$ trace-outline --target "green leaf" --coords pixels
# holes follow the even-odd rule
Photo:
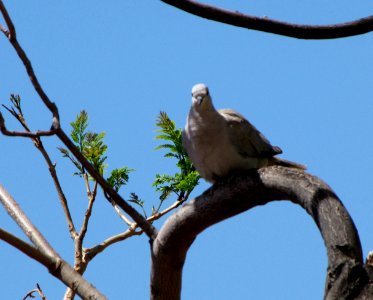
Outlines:
[[[175,124],[168,116],[165,112],[160,112],[156,124],[159,129],[156,132],[160,133],[154,138],[161,140],[167,141],[167,142],[156,147],[155,150],[168,150],[164,156],[166,158],[174,158],[177,160],[176,165],[179,170],[179,172],[172,176],[164,174],[163,175],[157,174],[153,184],[157,192],[160,192],[160,199],[161,203],[173,193],[179,196],[183,193],[190,193],[198,183],[200,177],[198,173],[194,168],[182,145],[182,130],[175,127]]]
[[[147,215],[144,208],[144,201],[139,198],[137,194],[133,193],[130,193],[130,199],[128,201],[136,204],[141,207],[142,210],[145,217],[146,219],[147,217]]]
[[[116,169],[112,170],[110,177],[107,178],[108,183],[112,186],[115,191],[118,192],[120,188],[126,184],[128,184],[127,183],[129,179],[129,173],[133,171],[134,170],[127,167],[122,167],[124,168]]]
[[[68,150],[61,147],[56,148],[61,152],[63,157],[67,157],[75,166],[78,170],[78,172],[74,172],[73,175],[76,175],[82,177],[84,173],[84,170],[80,163],[74,158]]]
[[[97,133],[87,131],[88,125],[88,116],[87,112],[83,110],[79,114],[74,121],[70,123],[71,127],[71,137],[74,142],[76,147],[101,175],[103,175],[107,166],[105,163],[107,156],[105,154],[107,150],[107,146],[104,142],[105,132]],[[78,170],[79,171],[73,174],[82,176],[85,172],[84,168],[76,161],[68,151],[60,147],[59,149],[63,156],[69,158],[73,163]]]

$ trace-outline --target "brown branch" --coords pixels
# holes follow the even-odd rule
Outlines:
[[[36,297],[32,294],[37,293],[39,293],[38,289],[34,289],[30,291],[22,298],[22,300],[26,300],[28,298],[34,298]]]
[[[32,290],[26,294],[24,298],[21,300],[24,300],[28,298],[35,298],[34,293],[38,293],[41,299],[43,300],[47,300],[47,299],[39,285],[40,284],[37,284],[37,288]]]
[[[124,232],[116,235],[109,238],[97,245],[91,248],[88,248],[84,250],[83,259],[86,264],[90,261],[98,254],[102,252],[108,247],[113,244],[124,240],[130,237],[137,235],[141,235],[143,232],[142,230],[138,231],[136,231],[130,228]]]
[[[366,17],[355,21],[329,25],[305,25],[288,23],[270,19],[266,17],[258,17],[245,14],[235,11],[231,11],[200,3],[196,1],[188,0],[160,0],[163,2],[189,13],[200,17],[227,24],[239,27],[270,33],[301,39],[330,39],[341,38],[364,34],[373,31],[373,16]]]
[[[120,208],[114,201],[110,201],[113,207],[121,219],[130,227],[134,226],[134,223],[129,219],[127,217],[120,209]]]
[[[0,9],[1,13],[3,16],[8,28],[8,30],[1,26],[1,31],[6,35],[9,40],[14,39],[16,39],[16,31],[12,21],[3,3],[4,2],[0,0]]]
[[[109,198],[113,201],[136,222],[141,229],[147,234],[149,238],[153,240],[157,235],[157,229],[149,222],[138,212],[123,199],[107,182],[84,157],[77,149],[73,142],[69,139],[65,132],[59,127],[56,134],[65,145],[82,165],[87,172],[98,182]]]
[[[87,174],[85,172],[84,177],[83,175],[87,191],[88,201],[88,206],[85,213],[80,231],[78,235],[75,240],[75,270],[82,274],[86,266],[83,262],[83,241],[86,235],[88,229],[88,225],[92,212],[94,201],[95,203],[97,188],[97,182],[94,183],[94,189],[93,194],[91,191]]]
[[[40,263],[46,267],[52,275],[59,279],[67,286],[74,290],[74,292],[84,299],[107,299],[101,293],[88,282],[66,262],[65,262],[49,244],[35,226],[31,222],[24,213],[13,198],[9,194],[0,184],[0,201],[8,213],[28,237],[35,246],[34,247],[1,229],[0,231],[0,238]]]
[[[6,231],[1,228],[0,229],[0,239],[17,249],[25,254],[31,258],[39,262],[44,265],[48,264],[50,262],[38,249],[19,238]]]
[[[83,261],[89,262],[91,260],[98,254],[104,251],[108,247],[113,244],[124,240],[132,236],[139,235],[143,234],[143,230],[137,231],[138,225],[135,223],[130,223],[130,228],[124,232],[108,238],[101,243],[91,248],[84,249]],[[177,200],[171,205],[162,211],[151,216],[147,218],[147,221],[153,222],[159,219],[171,211],[175,209],[185,202],[188,198],[191,192],[188,192],[185,196]]]
[[[302,171],[280,167],[267,167],[259,170],[233,176],[215,185],[195,199],[190,201],[177,212],[171,216],[159,232],[157,238],[152,245],[151,299],[180,299],[182,271],[187,252],[197,235],[210,226],[259,205],[263,205],[271,201],[288,199],[304,208],[316,223],[323,237],[327,249],[328,261],[328,269],[325,299],[349,299],[353,295],[357,295],[368,281],[368,275],[362,260],[362,253],[359,238],[353,222],[348,213],[330,187],[316,177],[307,174]]]
[[[44,158],[48,166],[49,171],[56,189],[61,206],[62,206],[67,223],[71,238],[73,239],[77,236],[77,232],[72,218],[66,197],[63,191],[59,180],[56,172],[56,168],[55,164],[53,164],[51,160],[40,139],[38,139],[37,144],[35,141],[34,143],[37,149],[40,151]]]
[[[69,150],[89,173],[100,185],[113,202],[114,201],[123,210],[132,217],[132,218],[144,231],[148,235],[150,239],[154,240],[157,235],[157,230],[145,218],[126,202],[124,200],[106,181],[94,168],[78,150],[74,144],[60,127],[59,116],[57,106],[51,101],[44,91],[39,82],[32,67],[31,63],[26,54],[16,39],[14,27],[10,17],[8,14],[2,1],[0,0],[0,10],[10,30],[10,35],[6,35],[25,67],[27,73],[34,88],[43,102],[52,113],[53,115],[53,122],[52,129]]]
[[[35,133],[27,131],[23,132],[11,131],[7,130],[6,126],[5,125],[5,121],[1,113],[0,114],[0,130],[2,133],[3,134],[7,136],[20,137],[37,138],[43,136],[51,136],[56,134],[56,130],[54,129],[45,131],[41,130],[39,130],[36,132]]]
[[[61,186],[56,172],[55,167],[50,158],[49,155],[44,147],[40,137],[33,137],[32,139],[35,146],[39,151],[42,155],[46,162],[55,187],[68,224],[68,228],[71,236],[74,240],[77,234],[70,212],[67,201]],[[16,105],[16,111],[13,106],[11,109],[4,105],[2,105],[11,115],[17,119],[24,129],[28,132],[31,132],[27,124],[21,109],[20,105]],[[1,126],[4,122],[2,114],[0,112],[0,127],[2,132]]]
[[[49,256],[53,257],[58,255],[45,239],[35,226],[33,225],[13,198],[11,196],[5,189],[1,184],[0,186],[0,201],[8,213],[23,231],[30,240],[36,247],[36,248],[44,253]]]

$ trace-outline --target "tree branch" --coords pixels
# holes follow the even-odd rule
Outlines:
[[[24,300],[28,298],[35,298],[34,293],[38,293],[38,294],[42,300],[47,300],[47,299],[44,294],[42,290],[39,285],[40,284],[37,284],[37,288],[32,290],[26,294],[24,298],[21,300]]]
[[[35,146],[39,151],[42,155],[46,162],[60,201],[62,207],[67,221],[70,234],[73,240],[77,236],[77,232],[74,225],[70,212],[68,205],[67,200],[60,184],[57,174],[55,166],[52,162],[48,153],[44,147],[40,137],[36,136],[31,138]],[[14,117],[15,117],[22,126],[27,132],[31,131],[27,124],[21,109],[20,101],[20,97],[18,95],[18,103],[11,100],[15,107],[9,108],[5,105],[1,105]],[[5,128],[3,116],[0,112],[0,129],[4,134],[2,124]],[[16,97],[12,95],[11,98],[15,99]]]
[[[1,26],[1,31],[6,35],[9,40],[14,39],[16,39],[16,31],[12,21],[3,3],[4,2],[0,0],[0,9],[1,13],[3,16],[5,21],[8,28],[8,30]]]
[[[36,260],[47,268],[51,274],[62,281],[65,285],[69,287],[77,294],[84,299],[106,299],[104,295],[103,295],[88,282],[66,262],[62,259],[52,247],[48,243],[42,235],[27,217],[15,201],[0,184],[0,201],[8,213],[28,237],[35,246],[35,248],[3,230],[0,230],[0,238],[12,245],[30,257]]]
[[[98,254],[102,252],[108,247],[113,244],[124,240],[130,237],[137,235],[141,235],[143,232],[142,230],[138,231],[136,231],[131,228],[126,230],[126,231],[111,237],[105,240],[99,244],[91,248],[88,248],[84,250],[83,259],[86,265],[89,261],[90,261]]]
[[[48,264],[49,260],[45,258],[45,255],[44,255],[37,249],[23,240],[0,228],[0,239],[22,252],[31,258],[39,262],[44,265]]]
[[[171,216],[159,232],[158,236],[152,245],[151,299],[180,299],[182,271],[187,251],[198,234],[210,226],[259,205],[263,205],[271,201],[280,200],[289,200],[305,209],[314,220],[322,235],[327,249],[328,259],[328,273],[326,282],[325,299],[351,299],[347,297],[338,298],[336,292],[340,295],[356,295],[360,292],[368,277],[363,265],[360,242],[354,225],[348,213],[338,198],[327,184],[315,177],[298,170],[281,167],[268,167],[257,171],[253,170],[244,174],[239,174],[214,185],[200,196],[184,205],[178,212]],[[349,276],[348,271],[352,271]]]
[[[355,21],[329,25],[305,25],[288,23],[270,19],[266,17],[258,17],[245,14],[235,11],[231,11],[200,3],[196,1],[188,0],[160,0],[163,2],[189,13],[200,17],[235,26],[289,37],[301,39],[331,39],[347,37],[364,34],[373,31],[373,16],[366,17]]]
[[[95,256],[103,251],[109,246],[113,244],[124,240],[130,237],[137,235],[141,235],[143,232],[143,230],[135,231],[139,226],[135,223],[131,223],[131,225],[129,221],[130,228],[124,232],[108,238],[104,241],[97,245],[90,248],[85,249],[83,259],[86,263],[93,259]],[[185,196],[181,197],[168,207],[162,211],[154,214],[148,217],[146,221],[152,222],[152,223],[178,207],[182,204],[189,198],[190,192],[188,192]]]
[[[9,29],[9,34],[5,34],[11,44],[16,51],[20,59],[24,65],[31,82],[34,88],[43,102],[53,115],[53,122],[52,129],[59,138],[82,165],[89,173],[100,185],[106,193],[119,207],[132,217],[132,218],[153,241],[157,237],[157,229],[131,206],[117,193],[114,190],[99,173],[94,168],[78,150],[74,144],[66,134],[60,127],[59,116],[57,106],[51,101],[44,91],[39,82],[32,67],[31,63],[26,54],[16,39],[15,29],[10,17],[2,1],[0,0],[0,10],[6,22]],[[5,33],[3,29],[1,30]]]
[[[5,121],[1,113],[0,114],[0,130],[2,133],[3,134],[7,136],[20,137],[37,138],[43,136],[51,136],[56,134],[56,130],[55,129],[47,130],[39,130],[36,132],[35,133],[27,131],[23,132],[14,131],[10,131],[6,128],[5,123]]]

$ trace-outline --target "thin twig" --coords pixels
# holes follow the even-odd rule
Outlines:
[[[47,300],[47,299],[42,290],[39,284],[37,282],[37,288],[39,292],[39,294],[42,299],[43,300]]]
[[[36,132],[35,133],[27,131],[23,132],[11,131],[7,130],[6,126],[5,125],[5,121],[1,113],[0,114],[0,129],[3,134],[7,136],[22,137],[35,138],[43,136],[51,136],[56,134],[56,129],[46,130],[47,131],[41,130],[39,130]]]
[[[83,175],[87,191],[88,202],[88,206],[86,211],[84,217],[81,229],[79,235],[78,240],[79,238],[82,242],[84,238],[88,228],[88,224],[90,217],[92,213],[93,206],[96,196],[96,194],[91,192],[90,186],[89,183],[88,175],[86,173]],[[97,190],[97,182],[95,182],[94,185],[94,190]]]
[[[26,294],[24,298],[22,299],[24,300],[28,298],[35,298],[34,293],[38,293],[41,299],[43,300],[47,300],[47,299],[42,290],[39,284],[37,282],[37,288],[32,290]]]
[[[275,20],[264,17],[260,17],[249,15],[236,11],[231,11],[223,9],[191,0],[160,0],[165,3],[197,16],[215,21],[239,27],[295,38],[302,39],[331,39],[347,37],[364,34],[373,31],[373,16],[363,18],[350,22],[327,25],[312,25],[294,24]]]
[[[48,166],[49,171],[55,186],[62,207],[67,221],[70,234],[73,239],[77,236],[77,234],[70,212],[67,201],[61,186],[55,169],[55,165],[52,162],[49,155],[44,147],[40,137],[36,137],[32,139],[35,146],[39,151],[42,155],[46,162]],[[26,131],[30,133],[30,129],[27,124],[21,109],[20,102],[16,106],[16,111],[13,106],[11,109],[4,105],[2,105],[5,109],[15,117]],[[2,121],[2,116],[0,112],[0,126]]]
[[[62,189],[58,176],[57,177],[56,166],[52,162],[40,139],[38,144],[34,143],[43,156],[48,166],[49,171],[56,189],[61,206],[62,206],[67,223],[71,238],[73,239],[77,236],[77,232],[72,218],[66,197]]]
[[[143,234],[143,230],[137,231],[138,225],[135,223],[131,223],[130,228],[124,232],[109,238],[97,245],[91,248],[84,249],[83,260],[86,264],[91,260],[98,254],[104,251],[108,247],[113,244],[124,240],[132,236],[139,235]],[[151,216],[147,218],[147,221],[152,222],[156,221],[162,217],[166,214],[175,209],[185,202],[188,198],[190,194],[189,191],[186,195],[180,198],[167,208],[162,211]]]
[[[83,176],[85,183],[87,191],[88,201],[88,206],[86,210],[80,231],[76,239],[75,240],[75,270],[82,274],[86,267],[86,264],[83,263],[83,243],[86,233],[88,229],[88,225],[92,212],[93,206],[96,196],[96,194],[91,192],[91,190],[89,182],[88,175],[85,173]],[[97,181],[93,184],[95,185],[94,190],[97,190]]]
[[[121,210],[119,206],[113,201],[111,201],[111,203],[113,207],[121,219],[130,227],[132,227],[134,223],[134,221],[133,223],[130,219],[129,220],[126,216]]]
[[[38,289],[34,289],[30,291],[21,299],[24,300],[28,298],[34,298],[36,297],[32,294],[40,292],[38,290]]]
[[[124,240],[130,237],[137,235],[141,235],[143,232],[142,230],[138,231],[132,230],[133,229],[129,229],[124,232],[111,237],[105,240],[99,244],[91,248],[84,249],[84,253],[83,260],[87,263],[93,259],[96,255],[102,252],[108,247],[113,244]]]

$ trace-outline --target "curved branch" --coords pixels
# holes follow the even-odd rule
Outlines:
[[[366,17],[355,21],[329,25],[312,25],[294,24],[270,19],[266,17],[258,17],[245,14],[235,11],[231,11],[219,8],[209,5],[190,0],[160,0],[163,2],[197,16],[219,22],[239,27],[296,38],[301,39],[331,39],[347,37],[364,34],[373,31],[373,16]]]
[[[182,270],[187,251],[198,234],[210,226],[221,221],[259,205],[263,205],[271,201],[280,200],[289,200],[301,206],[315,221],[324,239],[328,256],[328,269],[325,299],[345,299],[349,297],[341,298],[333,297],[336,292],[350,295],[358,293],[367,282],[367,276],[363,264],[361,247],[358,235],[352,220],[341,202],[328,185],[316,177],[310,175],[298,170],[276,166],[251,171],[244,174],[239,174],[214,185],[200,196],[185,205],[167,221],[152,244],[152,256],[151,289],[152,299],[180,299]],[[348,277],[348,271],[352,271],[355,276]]]

